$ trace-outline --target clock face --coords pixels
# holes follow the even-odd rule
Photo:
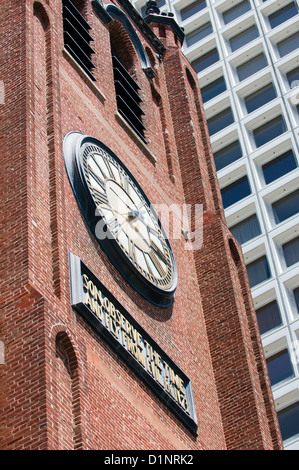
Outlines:
[[[119,159],[102,143],[92,138],[88,138],[81,141],[80,150],[76,150],[76,160],[81,182],[89,202],[98,218],[93,230],[97,238],[114,264],[134,287],[151,302],[161,306],[168,306],[172,303],[177,281],[177,275],[175,263],[171,248],[160,222],[147,197],[133,176]]]

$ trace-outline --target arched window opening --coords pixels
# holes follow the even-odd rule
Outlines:
[[[90,34],[91,27],[83,16],[85,12],[85,1],[79,0],[62,0],[64,43],[64,47],[75,60],[82,68],[89,77],[94,81],[96,80],[92,73],[92,71],[95,67],[91,59],[92,54],[94,54],[94,51],[90,45],[90,43],[93,39]]]
[[[237,248],[234,241],[231,239],[229,239],[229,245],[232,257],[233,260],[236,266],[239,267],[240,260],[240,256]]]
[[[144,113],[140,105],[143,101],[140,97],[140,87],[136,79],[136,67],[138,60],[133,43],[131,41],[124,27],[118,21],[113,21],[110,25],[111,50],[112,54],[114,79],[116,94],[117,105],[119,114],[123,117],[142,140],[145,141],[144,135],[145,127],[142,121],[142,117]]]
[[[57,438],[60,449],[71,450],[71,449],[78,450],[82,449],[81,407],[80,399],[78,365],[76,355],[70,340],[66,332],[60,331],[56,337],[56,367],[55,367],[57,387],[56,391],[57,405],[59,408],[58,416],[60,417],[57,423]]]
[[[186,75],[190,86],[194,94],[195,92],[196,94],[196,84],[194,79],[192,75],[191,74],[190,70],[187,67],[186,69]]]

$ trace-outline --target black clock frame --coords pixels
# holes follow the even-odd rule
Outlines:
[[[115,153],[101,141],[93,137],[74,131],[70,131],[65,135],[63,143],[63,154],[65,166],[68,178],[73,191],[80,208],[94,236],[101,247],[112,263],[131,286],[143,297],[152,304],[162,308],[169,308],[173,303],[178,280],[176,264],[170,244],[162,225],[155,211],[151,205],[151,210],[155,217],[169,250],[173,266],[173,283],[171,288],[164,290],[159,288],[146,279],[130,261],[120,247],[111,232],[103,217],[101,216],[93,199],[85,179],[84,172],[82,166],[82,154],[81,150],[84,144],[88,144],[98,146],[113,158],[124,170],[129,176],[140,192],[149,206],[151,204],[148,198],[133,175]],[[107,236],[102,239],[98,239],[96,235],[96,225],[101,223],[101,231],[107,231]]]

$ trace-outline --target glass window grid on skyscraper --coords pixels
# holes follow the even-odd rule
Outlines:
[[[183,27],[186,35],[182,50],[198,74],[220,186],[223,196],[227,223],[242,246],[244,257],[252,282],[252,292],[266,358],[273,383],[272,389],[279,418],[282,427],[285,449],[299,449],[299,425],[297,421],[299,405],[299,266],[298,257],[292,250],[298,250],[299,222],[299,105],[299,25],[298,0],[267,0],[161,0],[158,4],[161,11],[172,12],[179,25]],[[146,0],[131,0],[140,13]],[[280,371],[287,362],[290,373]],[[259,266],[258,276],[253,274]]]

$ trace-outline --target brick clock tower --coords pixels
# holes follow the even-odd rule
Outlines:
[[[249,286],[240,248],[226,226],[196,74],[180,50],[185,35],[170,15],[160,14],[155,2],[148,2],[147,15],[143,20],[127,0],[0,0],[1,88],[0,120],[1,196],[1,255],[0,392],[1,406],[0,449],[61,449],[144,450],[281,449],[282,444]]]

